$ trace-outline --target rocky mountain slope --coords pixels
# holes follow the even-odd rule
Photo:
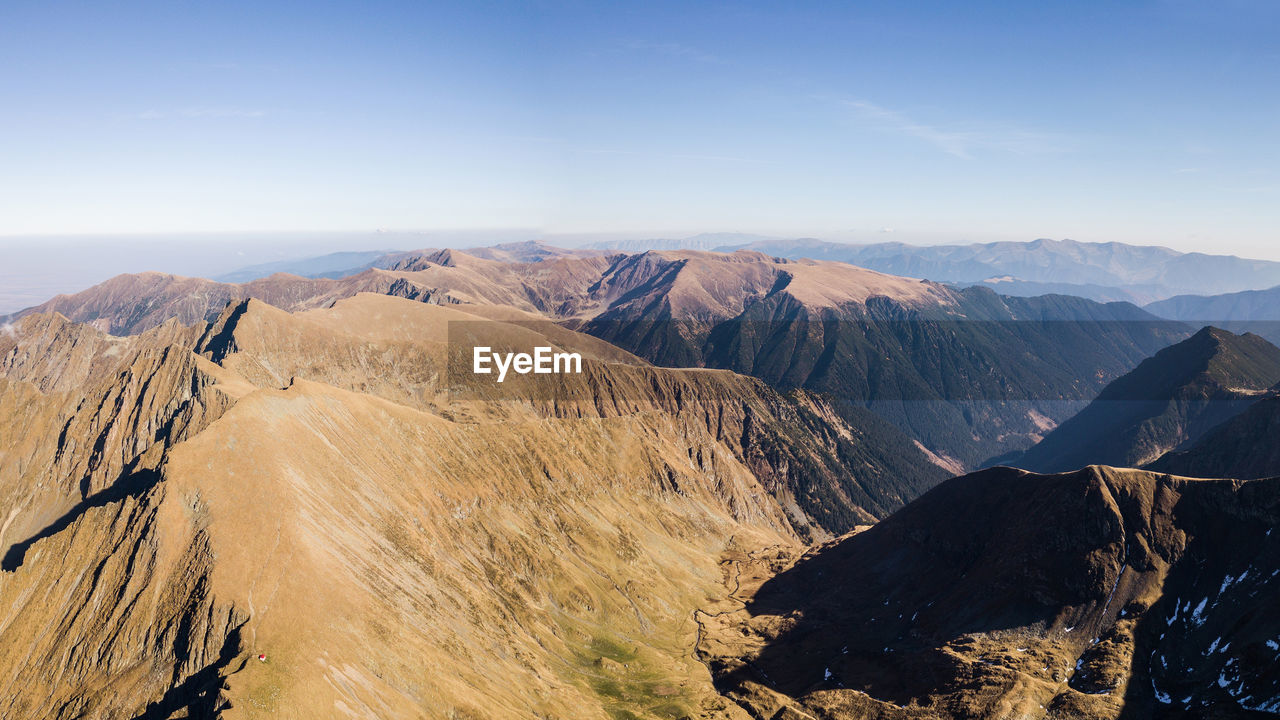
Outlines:
[[[1002,467],[950,480],[870,530],[830,543],[792,564],[780,553],[726,556],[734,596],[706,615],[700,648],[724,693],[759,718],[1259,718],[1280,711],[1280,616],[1263,610],[1280,600],[1280,481],[1191,480],[1140,471],[1093,467],[1065,475],[1038,476]]]
[[[1091,464],[1137,467],[1149,463],[1165,453],[1194,443],[1212,428],[1237,415],[1259,399],[1260,394],[1280,380],[1280,349],[1256,335],[1238,335],[1208,326],[1186,340],[1157,353],[1129,373],[1108,385],[1090,405],[1010,463],[1033,471],[1052,472],[1075,469]]]
[[[138,336],[113,337],[55,315],[26,315],[0,346],[0,498],[8,512],[0,529],[0,716],[61,718],[456,717],[748,717],[718,694],[692,650],[698,633],[694,610],[722,594],[719,554],[831,536],[882,517],[944,476],[907,442],[901,467],[875,467],[864,453],[864,430],[847,425],[817,395],[777,393],[760,381],[723,371],[659,369],[602,342],[514,310],[489,308],[480,313],[363,293],[326,308],[291,314],[255,300],[233,303],[208,325],[167,323]],[[450,323],[500,349],[535,341],[584,353],[582,375],[534,376],[518,391],[466,382],[450,372]]]

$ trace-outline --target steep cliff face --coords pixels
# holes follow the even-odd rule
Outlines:
[[[1003,467],[951,480],[872,529],[825,546],[774,575],[744,561],[755,581],[738,589],[744,602],[709,620],[702,648],[723,690],[758,717],[977,718],[1005,717],[1050,718],[1242,717],[1280,709],[1279,618],[1267,611],[1280,597],[1280,540],[1273,532],[1280,518],[1280,481],[1193,480],[1138,471],[1093,467],[1071,474],[1042,477]]]
[[[160,544],[155,528],[161,498],[160,471],[168,449],[202,431],[230,405],[234,398],[218,385],[221,371],[181,346],[194,340],[192,332],[172,325],[128,339],[110,338],[56,316],[31,316],[16,324],[13,343],[0,361],[6,376],[0,379],[0,438],[0,505],[6,512],[0,532],[0,715],[7,717],[167,717],[169,713],[146,715],[149,704],[177,709],[177,694],[197,714],[214,709],[217,686],[206,686],[232,645],[235,626],[244,620],[230,606],[217,604],[206,593],[210,558],[204,538],[196,535],[174,544]]]

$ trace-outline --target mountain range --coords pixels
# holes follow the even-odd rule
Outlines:
[[[1190,321],[1275,320],[1252,309],[1275,306],[1246,293],[1280,287],[1280,263],[1204,253],[1183,253],[1163,247],[1041,239],[1027,242],[1000,242],[959,245],[914,245],[898,242],[855,244],[805,238],[795,239],[738,233],[705,233],[685,238],[617,239],[582,243],[578,252],[639,254],[645,252],[690,250],[728,252],[749,248],[776,257],[844,262],[894,275],[928,279],[964,287],[979,285],[1012,296],[1072,295],[1102,302],[1126,301],[1145,307],[1161,317]],[[211,278],[223,282],[247,282],[281,272],[308,277],[345,277],[373,267],[388,268],[405,254],[401,251],[341,253],[255,265]],[[498,252],[510,260],[532,261],[571,252],[534,240],[468,248],[463,251],[495,259]],[[1239,293],[1244,296],[1213,301],[1207,308],[1202,297]]]
[[[1044,718],[1257,717],[1280,712],[1280,624],[1267,608],[1278,599],[1280,491],[1271,474],[1280,352],[1261,338],[1162,319],[1132,304],[1063,296],[1013,297],[824,260],[792,259],[756,251],[564,249],[519,242],[490,248],[384,253],[353,274],[310,278],[280,273],[237,283],[150,273],[126,275],[16,314],[0,333],[0,717],[107,718],[792,718]],[[511,353],[541,346],[582,355],[582,373],[517,375],[502,383],[469,371],[472,347]],[[1017,465],[1063,466],[1057,475],[984,465],[993,454]],[[1107,410],[1113,400],[1143,412]]]
[[[1042,239],[1026,242],[997,242],[960,245],[914,245],[898,242],[861,244],[841,243],[809,238],[793,239],[709,234],[678,240],[633,241],[625,244],[603,243],[599,247],[613,246],[633,252],[642,249],[707,249],[723,251],[749,249],[780,257],[840,261],[887,273],[963,285],[983,284],[1007,295],[1030,296],[1052,293],[1069,294],[1105,302],[1124,300],[1140,305],[1182,294],[1209,295],[1270,288],[1280,285],[1280,262],[1246,259],[1233,256],[1178,252],[1165,247]],[[717,245],[713,241],[721,237],[727,241]]]
[[[1146,310],[1162,317],[1202,325],[1212,324],[1237,332],[1253,332],[1275,343],[1280,343],[1280,286],[1267,289],[1245,291],[1215,295],[1181,295],[1147,305]]]
[[[113,333],[137,333],[173,317],[184,323],[211,321],[229,301],[252,297],[291,311],[325,306],[362,291],[443,304],[499,304],[530,312],[601,338],[658,365],[722,368],[757,377],[778,388],[801,388],[829,394],[850,418],[868,408],[957,470],[974,467],[986,458],[1023,449],[1085,404],[1106,384],[1158,349],[1189,334],[1190,327],[1162,320],[1126,303],[1101,304],[1070,297],[1010,298],[979,288],[963,289],[881,273],[838,262],[781,259],[754,252],[653,251],[632,255],[577,251],[552,252],[538,246],[500,247],[486,252],[495,260],[452,249],[390,255],[385,268],[372,268],[345,278],[304,278],[279,274],[240,285],[154,274],[122,276],[73,296],[62,296],[24,312],[57,312]]]
[[[185,326],[171,320],[140,334],[117,338],[51,313],[25,315],[2,341],[0,495],[7,512],[0,534],[5,551],[0,569],[0,715],[59,717],[323,717],[343,708],[367,708],[381,716],[684,714],[723,708],[703,667],[688,655],[695,629],[690,613],[720,582],[716,555],[723,547],[786,544],[832,536],[884,516],[943,477],[910,443],[899,449],[902,464],[870,471],[865,430],[844,424],[819,398],[800,392],[782,396],[756,380],[723,371],[659,369],[602,342],[500,308],[463,310],[374,294],[357,294],[327,308],[289,313],[253,299],[232,303],[211,322]],[[460,393],[448,373],[449,324],[466,322],[494,347],[543,343],[580,352],[588,359],[583,375],[555,376],[546,392],[508,396]]]

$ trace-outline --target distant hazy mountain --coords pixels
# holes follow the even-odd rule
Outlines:
[[[316,257],[281,261],[253,265],[212,278],[220,282],[239,283],[247,282],[279,273],[286,273],[306,277],[318,278],[323,277],[343,277],[354,274],[373,266],[374,261],[394,251],[378,250],[376,251],[338,252]]]
[[[584,248],[622,251],[632,253],[654,250],[662,251],[677,250],[714,250],[726,248],[737,248],[756,243],[779,243],[794,242],[783,238],[741,233],[703,233],[685,238],[674,238],[633,239],[600,241],[584,244]]]
[[[1166,454],[1147,467],[1151,470],[1179,475],[1199,477],[1227,477],[1245,479],[1280,477],[1280,443],[1275,442],[1280,435],[1280,385],[1239,415],[1215,428],[1186,450]]]
[[[1009,276],[991,278],[978,282],[956,282],[948,283],[960,287],[987,287],[1002,295],[1021,297],[1035,297],[1052,294],[1076,296],[1103,303],[1116,302],[1127,302],[1140,305],[1159,291],[1148,286],[1114,287],[1105,285],[1037,282],[1020,280]]]
[[[1096,464],[1135,467],[1148,463],[1169,451],[1194,442],[1216,426],[1246,410],[1264,390],[1280,381],[1280,349],[1256,335],[1238,335],[1208,326],[1189,338],[1157,353],[1130,372],[1108,385],[1088,407],[1056,428],[1012,464],[1037,472],[1059,472]]]
[[[1262,336],[1274,343],[1280,344],[1280,286],[1268,289],[1247,291],[1216,295],[1182,295],[1146,305],[1146,310],[1161,317],[1191,322],[1197,324],[1211,324],[1238,332],[1253,332]]]
[[[210,279],[230,283],[245,283],[279,273],[284,273],[310,278],[340,278],[350,276],[371,268],[391,268],[406,258],[420,256],[435,252],[434,248],[410,251],[384,250],[333,253],[320,256],[252,265]],[[603,255],[608,251],[596,249],[564,249],[531,240],[464,249],[468,254],[486,259],[517,263],[535,262],[558,257]]]
[[[756,241],[744,246],[774,256],[842,261],[891,274],[962,284],[988,283],[1003,294],[1020,295],[1042,294],[1042,290],[1077,295],[1100,301],[1119,299],[1147,302],[1185,293],[1211,294],[1280,286],[1280,263],[1201,253],[1182,253],[1163,247],[1041,239],[1029,242],[1002,242],[966,245],[917,246],[894,242],[863,245],[842,244],[813,239]]]
[[[897,242],[856,245],[809,238],[792,239],[741,233],[705,233],[688,237],[597,241],[574,249],[559,248],[533,240],[464,249],[473,256],[506,262],[536,262],[550,258],[612,252],[639,253],[649,251],[697,250],[727,252],[750,248],[775,257],[839,261],[891,274],[948,283],[962,287],[985,286],[1007,296],[1032,297],[1049,294],[1073,295],[1100,302],[1130,302],[1140,305],[1188,294],[1210,295],[1280,286],[1280,263],[1198,253],[1182,253],[1163,247],[1047,240],[960,245],[915,246]],[[307,277],[341,278],[372,267],[388,269],[408,255],[424,255],[428,250],[339,252],[316,257],[254,265],[211,278],[224,282],[247,282],[281,272]],[[1280,320],[1280,311],[1272,311],[1273,317],[1261,317],[1267,309],[1280,307],[1280,287],[1275,297],[1180,298],[1175,308],[1153,304],[1150,311],[1162,317],[1231,326],[1230,320]],[[1279,342],[1280,333],[1263,333]]]

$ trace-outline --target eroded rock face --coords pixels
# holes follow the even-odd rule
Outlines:
[[[1280,537],[1272,534],[1280,515],[1280,481],[1195,480],[1130,470],[1093,467],[1074,473],[1042,477],[1003,467],[948,481],[872,529],[828,544],[774,575],[760,571],[754,588],[740,591],[746,605],[714,619],[701,646],[721,689],[757,716],[773,717],[787,707],[796,717],[943,718],[1042,717],[1059,718],[1142,718],[1184,713],[1191,717],[1240,717],[1280,707],[1279,616],[1266,610],[1280,600]]]
[[[5,513],[0,530],[0,715],[7,717],[136,717],[151,709],[168,708],[161,718],[181,706],[212,713],[218,703],[218,673],[234,656],[236,629],[245,619],[231,604],[218,602],[207,590],[212,561],[205,536],[199,532],[161,542],[156,520],[163,505],[162,466],[169,448],[201,432],[230,406],[234,398],[216,388],[218,370],[184,348],[195,335],[173,324],[134,338],[114,338],[56,316],[30,316],[16,324],[13,342],[0,359],[5,375],[0,382],[0,496]]]

